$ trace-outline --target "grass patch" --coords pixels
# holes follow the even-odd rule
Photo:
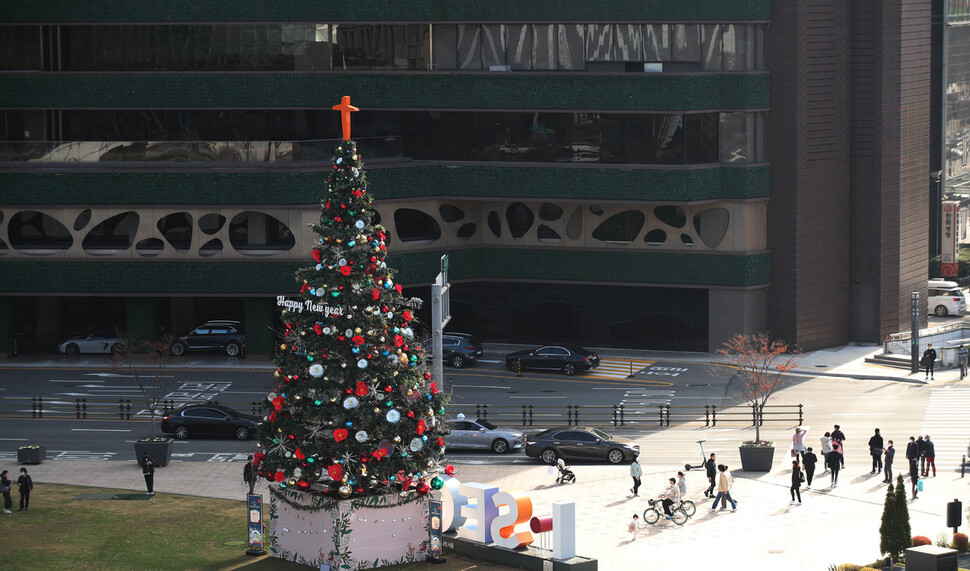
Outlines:
[[[11,514],[0,514],[0,569],[145,570],[206,570],[241,569],[256,571],[303,571],[314,568],[269,557],[246,556],[246,502],[158,493],[149,501],[77,500],[76,496],[83,494],[130,494],[130,491],[39,483],[31,496],[31,508],[26,512],[15,511]],[[428,569],[439,571],[458,571],[512,568],[471,561],[448,553],[448,562],[441,565],[420,563],[391,567],[386,569],[414,571]],[[268,531],[268,504],[264,509]]]

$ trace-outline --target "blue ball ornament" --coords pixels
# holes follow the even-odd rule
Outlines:
[[[349,421],[345,423],[345,426],[350,427],[354,426],[353,425],[353,423]]]
[[[360,352],[360,349],[356,347],[355,347],[351,349],[354,354],[356,354]]]
[[[316,290],[315,288],[311,288],[309,291],[310,295],[316,295]]]
[[[356,242],[352,240],[350,241],[348,241],[347,246],[349,247],[353,247],[357,244],[354,243]]]

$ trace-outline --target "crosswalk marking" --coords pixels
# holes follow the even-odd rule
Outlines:
[[[610,358],[601,358],[600,363],[598,367],[588,372],[586,376],[601,378],[613,378],[624,379],[628,377],[631,373],[635,373],[655,363],[655,361],[630,359]]]
[[[959,470],[964,455],[968,454],[968,444],[970,437],[970,416],[966,412],[970,407],[970,389],[958,388],[940,388],[932,390],[925,414],[921,434],[930,436],[935,448],[935,463],[938,470]]]

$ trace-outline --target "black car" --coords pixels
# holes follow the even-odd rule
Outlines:
[[[483,348],[479,339],[472,335],[464,333],[457,333],[447,332],[442,335],[442,348],[443,362],[454,368],[459,369],[474,363],[483,356]],[[426,354],[431,354],[433,346],[433,339],[428,339],[423,344]]]
[[[506,367],[513,370],[537,369],[542,370],[558,370],[567,375],[572,375],[579,371],[591,370],[599,365],[599,358],[596,353],[580,347],[569,345],[546,345],[530,350],[525,350],[514,352],[506,356]]]
[[[631,460],[640,453],[639,445],[627,438],[611,436],[596,428],[590,427],[561,427],[548,429],[526,438],[526,456],[537,458],[548,464],[555,464],[558,458],[577,460],[606,460],[613,464]]]
[[[161,424],[162,432],[175,435],[176,438],[183,439],[193,436],[228,436],[241,440],[245,440],[253,437],[260,422],[258,417],[242,414],[227,407],[215,404],[197,404],[184,406],[163,417]]]
[[[198,327],[188,334],[175,339],[170,348],[172,355],[181,356],[187,351],[215,351],[222,352],[231,357],[239,356],[245,347],[245,335],[241,332],[238,321],[210,321]]]

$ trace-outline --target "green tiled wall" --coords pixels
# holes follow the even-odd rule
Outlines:
[[[435,196],[501,198],[505,197],[629,201],[652,200],[676,201],[756,198],[769,196],[770,168],[766,166],[697,168],[686,170],[585,168],[554,168],[473,166],[456,167],[428,166],[389,169],[369,168],[367,175],[373,192],[380,199]],[[77,171],[62,173],[0,173],[0,206],[15,205],[240,204],[317,204],[326,191],[326,170],[322,173],[273,172],[269,173],[94,173]]]
[[[79,7],[76,0],[47,0],[40,2],[21,0],[2,0],[0,10],[5,22],[178,22],[309,21],[320,22],[343,21],[550,21],[550,5],[539,1],[505,0],[359,0],[353,2],[340,2],[321,0],[287,0],[283,2],[267,2],[263,0],[98,0]],[[554,14],[555,20],[580,22],[641,20],[650,21],[766,21],[771,17],[771,0],[695,0],[678,2],[662,0],[556,0]]]
[[[51,73],[5,74],[0,82],[0,107],[40,109],[57,108],[329,108],[347,94],[361,110],[388,108],[439,109],[534,109],[662,112],[765,109],[769,107],[769,77],[768,73],[692,74],[675,75],[631,74],[452,73],[438,72],[430,73],[241,73],[164,73]]]

